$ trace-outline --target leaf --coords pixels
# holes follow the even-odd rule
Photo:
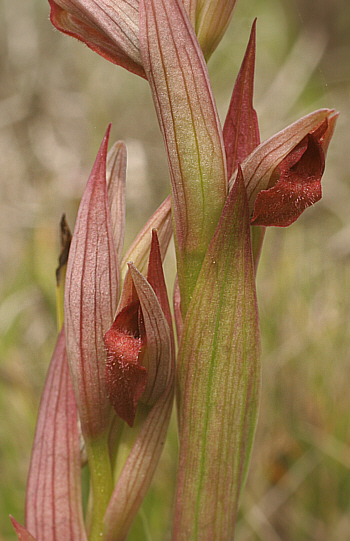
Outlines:
[[[215,234],[209,246],[184,323],[178,361],[180,440],[180,448],[173,541],[186,539],[205,541],[233,539],[239,499],[247,471],[258,412],[260,386],[259,335],[253,262],[252,258],[248,207],[241,173],[228,198]]]
[[[26,504],[26,527],[35,537],[36,541],[87,541],[85,530],[82,507],[80,445],[79,440],[77,411],[73,388],[70,377],[65,345],[64,328],[59,335],[46,380],[40,406],[27,485]]]

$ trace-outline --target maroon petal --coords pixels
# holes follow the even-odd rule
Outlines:
[[[133,426],[138,401],[145,389],[147,380],[147,372],[145,368],[139,364],[140,358],[144,344],[144,330],[142,320],[140,323],[140,303],[136,301],[125,307],[117,316],[112,326],[105,335],[104,339],[107,352],[106,373],[106,383],[109,399],[117,414],[131,426]]]
[[[277,183],[269,189],[261,191],[256,198],[251,225],[276,226],[285,227],[294,222],[306,208],[317,202],[322,197],[321,179],[324,169],[324,153],[321,145],[313,135],[308,134],[280,164],[281,176]]]

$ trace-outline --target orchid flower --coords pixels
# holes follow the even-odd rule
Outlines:
[[[178,422],[180,449],[174,510],[173,541],[225,541],[233,539],[239,501],[248,470],[258,414],[261,381],[260,342],[255,276],[266,226],[286,226],[294,222],[305,209],[320,199],[326,152],[338,117],[333,109],[321,109],[308,114],[261,143],[257,115],[253,105],[256,22],[252,28],[247,50],[235,84],[225,123],[221,129],[206,63],[218,44],[232,15],[236,0],[50,0],[52,24],[64,32],[78,38],[101,55],[148,80],[167,153],[172,193],[161,205],[122,258],[125,218],[124,214],[126,153],[123,143],[115,144],[107,161],[108,132],[103,141],[81,203],[70,248],[65,285],[64,326],[56,346],[42,400],[27,490],[26,529],[13,521],[19,540],[125,540],[156,468],[166,434],[172,406],[175,377],[175,349],[171,314],[161,265],[172,233],[170,215],[172,211],[177,265],[177,276],[174,289],[174,311],[178,343],[176,369]],[[85,521],[82,512],[79,479],[79,442],[78,419],[87,454],[92,492]],[[128,450],[126,459],[117,446],[124,437]],[[50,425],[46,442],[43,429]],[[62,514],[69,519],[62,524]]]

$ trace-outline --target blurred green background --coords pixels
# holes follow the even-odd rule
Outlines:
[[[309,210],[290,228],[268,230],[257,279],[262,335],[263,386],[260,416],[252,463],[237,528],[237,541],[350,540],[350,181],[350,3],[346,0],[239,0],[230,29],[208,65],[221,119],[223,120],[254,17],[258,17],[256,86],[255,103],[259,115],[262,140],[316,107],[335,107],[341,114],[328,156],[322,201]],[[107,124],[113,122],[112,139],[124,139],[128,148],[127,219],[129,241],[169,191],[166,157],[146,82],[112,65],[81,44],[53,30],[48,19],[49,7],[45,0],[0,0],[0,247],[0,540],[15,540],[8,516],[9,512],[23,523],[25,484],[41,391],[56,337],[55,271],[59,249],[58,224],[63,211],[73,229],[78,203]],[[142,541],[141,524],[146,522],[152,541],[165,541],[168,537],[166,526],[170,513],[176,454],[176,435],[174,422],[161,466],[130,539]],[[173,260],[170,255],[167,265],[171,275]]]

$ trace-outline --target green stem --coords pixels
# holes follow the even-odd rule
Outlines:
[[[91,439],[86,442],[90,474],[93,502],[93,507],[91,521],[91,529],[89,537],[89,541],[101,541],[103,538],[103,520],[113,489],[112,475],[108,443],[108,438],[104,436],[100,438]]]
[[[116,484],[127,459],[149,413],[150,407],[140,403],[139,404],[132,429],[124,423],[119,441],[117,454],[115,458],[114,467],[114,479]]]

